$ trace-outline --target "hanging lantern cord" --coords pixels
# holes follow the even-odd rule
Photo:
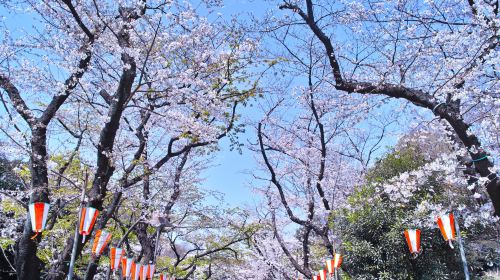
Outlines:
[[[450,239],[448,241],[449,245],[453,250],[454,248],[454,247],[452,243],[452,240]]]
[[[478,162],[486,159],[489,157],[486,155],[482,157],[477,159],[472,159],[473,162]]]
[[[440,102],[442,103],[437,104],[432,110],[433,113],[437,113],[435,111],[439,106],[444,105],[446,104],[444,102]]]
[[[31,240],[34,240],[39,234],[39,232],[36,232],[31,238]]]

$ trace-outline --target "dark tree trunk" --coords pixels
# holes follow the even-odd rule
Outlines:
[[[111,217],[118,207],[120,201],[122,196],[122,192],[118,192],[113,195],[113,199],[111,203],[103,214],[99,220],[97,224],[98,229],[103,229],[106,227],[107,223]],[[84,278],[86,280],[92,280],[97,272],[97,267],[98,267],[97,263],[99,262],[100,256],[93,256],[89,262],[87,266],[87,269]]]
[[[110,156],[113,151],[116,135],[120,125],[121,118],[126,106],[129,101],[132,94],[132,88],[136,75],[136,64],[134,58],[124,52],[121,56],[123,63],[131,66],[127,69],[124,69],[121,75],[118,87],[110,104],[108,112],[109,121],[105,123],[100,133],[97,151],[97,166],[92,183],[91,189],[88,195],[88,206],[93,207],[101,211],[107,191],[107,185],[115,169]],[[65,264],[69,262],[73,245],[73,240],[69,238],[67,244],[59,256],[57,265],[52,268],[48,279],[53,280],[62,280],[67,273],[69,267]],[[128,28],[124,26],[118,35],[118,40],[121,47],[130,47],[129,41]],[[77,257],[81,255],[82,248],[88,240],[83,243],[79,243],[77,250]],[[89,236],[93,236],[94,227],[90,231]],[[128,21],[131,18],[123,18],[124,22]],[[124,16],[132,16],[128,14]],[[89,274],[89,277],[94,277]]]
[[[88,37],[88,39],[82,47],[84,55],[78,63],[78,69],[65,80],[65,90],[53,96],[51,100],[39,118],[35,116],[23,99],[19,90],[11,81],[9,77],[0,73],[0,87],[6,91],[13,105],[29,126],[32,134],[30,141],[31,149],[30,162],[31,188],[30,203],[37,202],[41,202],[50,203],[49,198],[48,179],[46,137],[47,127],[58,111],[64,103],[88,68],[91,58],[91,47],[95,39],[95,34],[91,34],[89,30],[84,26],[70,1],[63,1],[70,9],[74,18],[85,32]],[[44,264],[41,261],[36,255],[38,242],[40,242],[42,233],[32,240],[34,234],[31,229],[31,223],[29,213],[26,218],[23,233],[16,242],[15,251],[15,264],[18,280],[29,280],[40,279],[40,270]]]
[[[36,240],[31,239],[33,234],[31,230],[31,224],[30,219],[28,214],[25,222],[23,234],[21,236],[16,242],[15,247],[15,266],[17,274],[17,279],[21,280],[24,279],[40,279],[40,272],[42,265],[41,260],[36,256],[37,250],[37,241],[40,240],[41,236],[37,236]]]
[[[30,203],[37,202],[42,202],[49,203],[48,194],[48,174],[46,162],[47,158],[46,139],[46,127],[40,124],[32,129],[30,166],[31,178],[31,184],[33,191],[30,197]],[[16,242],[15,255],[15,266],[18,279],[40,279],[40,270],[43,265],[40,259],[36,256],[37,252],[37,245],[41,238],[41,233],[36,238],[32,238],[35,234],[32,230],[31,221],[28,212],[24,225],[24,229],[22,234]]]
[[[99,259],[94,256],[92,256],[92,258],[89,264],[88,264],[84,279],[85,280],[92,280],[97,272],[98,263],[97,265],[98,260]]]

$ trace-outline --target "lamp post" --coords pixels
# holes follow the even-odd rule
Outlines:
[[[470,277],[467,262],[466,258],[465,253],[463,242],[460,231],[458,220],[458,215],[456,219],[454,219],[455,228],[457,233],[457,240],[459,244],[460,255],[462,260],[465,278],[466,280],[470,280]]]
[[[85,198],[85,192],[87,184],[88,175],[86,172],[84,184],[82,187],[82,190],[80,203],[80,207],[77,221],[75,231],[71,259],[69,267],[68,278],[66,279],[71,280],[72,280],[74,272],[73,272],[76,259],[78,243],[79,243],[79,224],[81,219],[82,211],[83,206]]]

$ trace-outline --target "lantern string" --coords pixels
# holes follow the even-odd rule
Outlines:
[[[438,103],[432,110],[433,113],[435,113],[435,111],[440,105],[444,105],[446,103],[442,102],[440,103]]]
[[[31,238],[31,240],[33,240],[38,236],[39,232],[36,232]]]
[[[86,235],[83,235],[82,241],[82,245],[85,241],[86,237]]]
[[[486,155],[478,159],[472,159],[473,162],[476,162],[487,159],[489,157]]]

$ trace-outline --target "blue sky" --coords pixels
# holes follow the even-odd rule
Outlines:
[[[254,169],[256,165],[251,152],[244,146],[241,155],[237,150],[230,151],[230,143],[228,139],[223,139],[220,144],[220,152],[214,154],[214,160],[211,164],[210,168],[206,170],[202,176],[207,179],[203,183],[203,188],[219,191],[225,194],[225,202],[232,206],[237,206],[243,204],[253,203],[252,194],[247,184],[251,181],[251,176],[247,171]],[[261,1],[235,0],[227,0],[222,8],[216,8],[215,12],[228,19],[232,16],[238,14],[240,19],[247,18],[250,13],[254,13],[259,14],[264,13],[266,9]],[[11,32],[18,28],[29,30],[36,22],[29,16],[25,14],[10,14],[0,5],[0,13],[1,21]],[[243,108],[242,114],[244,118],[259,118],[257,110],[251,107]],[[240,139],[243,144],[247,144],[247,140],[252,137],[252,128],[248,127]]]
[[[225,202],[232,206],[247,205],[251,206],[260,199],[250,190],[250,184],[262,184],[263,182],[256,181],[250,173],[257,168],[255,154],[245,146],[240,154],[236,150],[230,151],[229,143],[228,139],[223,139],[220,143],[220,150],[214,157],[213,166],[205,171],[203,175],[205,179],[203,187],[209,189],[219,191],[225,194]],[[279,13],[279,11],[276,6],[270,5],[269,1],[255,0],[226,0],[223,8],[217,11],[225,17],[230,17],[235,14],[239,14],[245,19],[250,12],[257,15],[262,15],[271,9]],[[257,122],[262,117],[262,113],[256,106],[247,108],[241,111],[243,117]],[[252,127],[246,127],[245,133],[239,137],[240,141],[244,144],[248,144],[249,141],[256,143],[255,129]],[[379,155],[385,151],[385,147],[394,145],[397,139],[394,137],[391,139],[385,139],[380,150]],[[264,173],[263,177],[270,177]]]
[[[255,141],[254,130],[252,127],[245,127],[245,133],[239,137],[241,142],[246,145],[242,148],[241,154],[236,150],[230,151],[230,141],[224,138],[220,143],[220,151],[215,154],[212,167],[206,170],[203,175],[206,179],[203,187],[209,189],[219,191],[225,194],[225,202],[232,206],[249,205],[253,204],[257,198],[253,194],[248,185],[252,182],[252,175],[249,173],[256,168],[256,162],[251,151],[247,149],[246,144],[250,141]],[[248,19],[249,13],[260,14],[265,13],[270,7],[262,1],[248,0],[226,0],[223,7],[217,11],[224,17],[229,18],[233,15],[238,14],[240,18]],[[246,107],[241,112],[244,118],[249,118],[255,120],[260,119],[260,112],[254,107]]]
[[[250,172],[256,169],[256,162],[254,153],[247,149],[246,145],[250,141],[255,143],[255,132],[253,127],[246,127],[244,132],[239,138],[242,144],[246,144],[242,148],[241,155],[237,150],[230,151],[230,141],[224,138],[220,143],[220,151],[213,155],[213,161],[210,166],[202,175],[205,179],[202,188],[219,191],[225,194],[225,202],[232,206],[251,205],[258,199],[253,194],[249,187],[250,183],[255,183]],[[260,0],[226,0],[223,8],[216,8],[215,12],[228,19],[237,14],[240,20],[245,19],[249,19],[249,14],[263,15],[267,10],[272,9],[276,10],[275,6],[266,1]],[[17,16],[8,15],[0,7],[0,16],[6,16],[6,25],[28,28],[35,22],[25,16]],[[255,121],[261,118],[260,110],[255,107],[247,107],[240,111],[244,121],[250,119]]]
[[[215,154],[210,166],[202,175],[205,179],[203,187],[209,189],[218,191],[225,194],[225,202],[231,206],[250,205],[257,201],[249,187],[253,177],[250,173],[257,167],[253,152],[247,148],[248,141],[255,143],[255,131],[253,127],[247,126],[244,131],[239,137],[240,142],[246,145],[241,148],[241,154],[236,150],[230,151],[230,142],[228,138],[224,138],[220,143],[220,151]],[[244,118],[250,118],[257,121],[261,115],[255,107],[247,107],[240,111]]]

